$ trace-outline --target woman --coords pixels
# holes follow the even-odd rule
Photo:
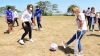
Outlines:
[[[79,41],[75,44],[77,44],[78,52],[80,53],[75,53],[75,55],[81,54],[82,52],[81,40],[84,34],[86,33],[87,29],[86,21],[84,13],[81,13],[79,8],[78,7],[74,7],[73,9],[73,13],[74,12],[76,16],[76,20],[78,28],[77,31],[70,40],[69,40],[66,44],[64,40],[63,43],[63,47],[65,48],[75,40],[75,39]]]
[[[90,31],[94,31],[94,26],[96,22],[96,16],[95,18],[96,13],[95,12],[95,8],[93,6],[91,9],[90,16],[90,20],[89,29]]]
[[[22,21],[22,26],[25,32],[23,34],[20,40],[19,39],[19,43],[23,45],[24,43],[24,38],[28,33],[29,35],[29,41],[33,42],[32,37],[32,31],[31,26],[32,22],[31,19],[33,10],[33,6],[34,5],[31,4],[27,5],[27,8],[22,15],[21,19],[23,22]]]
[[[8,7],[5,13],[6,14],[5,18],[6,17],[5,19],[8,25],[8,30],[5,32],[3,33],[8,33],[8,34],[12,32],[13,26],[13,13],[11,7]]]

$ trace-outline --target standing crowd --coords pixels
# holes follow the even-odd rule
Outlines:
[[[89,29],[89,31],[93,31],[92,32],[94,31],[95,24],[98,23],[98,28],[100,33],[100,12],[96,12],[96,9],[93,7],[90,8],[89,6],[88,8],[85,12],[85,10],[83,11],[86,17],[88,24],[87,25]]]

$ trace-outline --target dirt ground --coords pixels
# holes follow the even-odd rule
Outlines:
[[[25,42],[25,45],[21,45],[17,42],[21,37],[24,31],[21,28],[21,20],[19,19],[20,26],[18,27],[14,27],[14,29],[12,33],[13,34],[4,34],[4,31],[7,30],[7,24],[5,22],[4,17],[0,17],[0,56],[69,56],[67,55],[69,52],[70,56],[73,56],[73,51],[75,44],[75,42],[74,42],[71,44],[70,44],[69,48],[66,48],[66,50],[63,49],[61,45],[62,45],[61,43],[63,40],[68,41],[73,35],[76,31],[76,26],[74,17],[62,16],[46,16],[42,17],[42,19],[43,31],[38,31],[32,30],[32,39],[35,41],[32,43],[28,41]],[[96,24],[95,29],[96,31],[92,32],[87,32],[83,38],[82,41],[84,53],[84,56],[100,56],[100,32],[97,31],[98,30],[97,26]],[[53,42],[58,44],[59,47],[58,47],[57,51],[53,52],[49,51],[50,46],[51,42],[52,44]],[[28,36],[25,37],[28,39]]]

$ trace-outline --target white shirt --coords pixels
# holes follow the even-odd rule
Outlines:
[[[90,13],[90,17],[95,17],[95,13]]]
[[[79,13],[80,18],[78,18],[79,20],[76,20],[78,26],[78,30],[80,26],[80,20],[82,21],[83,25],[81,30],[87,30],[87,26],[85,17],[84,13]]]
[[[26,10],[25,10],[22,15],[21,19],[23,22],[27,22],[27,21],[31,22],[32,13],[30,13]]]
[[[86,16],[90,16],[90,10],[89,8],[86,12]]]
[[[14,11],[14,18],[18,18],[19,17],[17,11]]]

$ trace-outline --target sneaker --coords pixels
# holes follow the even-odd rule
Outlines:
[[[4,34],[9,34],[9,32],[4,32]]]
[[[9,32],[9,34],[12,34],[12,32]]]
[[[40,28],[40,32],[41,31],[44,29]]]
[[[19,40],[19,43],[23,45],[24,45],[24,41],[23,40]]]
[[[33,42],[33,40],[31,39],[28,41]]]
[[[62,45],[64,49],[68,46],[65,44],[65,41],[64,42],[63,40]]]
[[[83,51],[79,52],[79,54],[80,56],[84,56],[83,53]]]
[[[79,56],[79,54],[74,54],[74,56]]]

